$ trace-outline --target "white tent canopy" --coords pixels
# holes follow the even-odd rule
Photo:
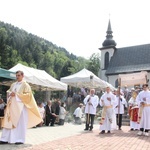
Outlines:
[[[90,71],[84,68],[85,69],[83,69],[80,71],[72,75],[61,78],[60,80],[65,83],[71,86],[77,87],[81,87],[80,88],[82,87],[93,88],[104,88],[108,86],[108,84],[104,81],[102,80],[93,73]]]
[[[67,90],[67,84],[61,82],[54,78],[46,72],[46,71],[33,68],[28,67],[21,64],[18,64],[15,66],[8,70],[14,72],[15,72],[19,70],[23,71],[24,73],[24,78],[32,87],[32,89],[37,90],[50,91]]]

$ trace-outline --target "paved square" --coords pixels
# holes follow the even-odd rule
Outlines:
[[[123,125],[122,130],[116,130],[112,132],[114,133],[109,134],[107,133],[99,135],[99,125],[97,124],[94,125],[94,130],[92,131],[84,131],[84,124],[82,125],[75,125],[71,123],[66,123],[64,126],[46,127],[28,129],[28,131],[26,139],[26,143],[23,145],[16,145],[12,144],[4,145],[0,145],[0,150],[19,150],[71,150],[150,150],[150,137],[141,136],[137,136],[137,131],[129,131],[129,126],[124,126]],[[0,134],[1,136],[1,132],[0,130]]]

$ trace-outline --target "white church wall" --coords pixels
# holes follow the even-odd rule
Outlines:
[[[107,81],[107,78],[105,74],[106,70],[101,70],[101,74],[100,78],[105,81]]]
[[[104,57],[105,59],[105,53],[108,52],[109,52],[109,62],[114,53],[114,49],[112,48],[108,48],[110,49],[102,50],[101,51],[101,65],[100,63],[101,67],[100,71],[99,75],[100,73],[100,78],[103,80],[107,81],[107,76],[105,74],[106,70],[102,70],[105,68],[105,62]]]
[[[118,78],[118,75],[112,75],[108,77],[108,82],[115,87],[115,83]]]
[[[105,65],[104,63],[105,63],[104,57],[105,59],[105,53],[108,52],[109,52],[109,62],[114,53],[114,49],[112,48],[108,48],[110,49],[101,50],[101,69],[104,69]]]

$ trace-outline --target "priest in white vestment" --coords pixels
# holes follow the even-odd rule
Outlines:
[[[120,90],[119,92],[119,88],[116,92],[115,98],[116,96],[116,102],[117,104],[115,108],[115,112],[117,117],[117,121],[118,129],[121,130],[122,124],[122,116],[124,113],[124,108],[127,108],[127,102],[123,95],[123,94]]]
[[[92,131],[93,127],[94,119],[96,113],[96,109],[98,105],[99,101],[99,99],[97,95],[95,95],[95,89],[91,89],[90,91],[90,95],[87,95],[84,100],[85,107],[86,121],[85,129],[83,130],[88,130]]]
[[[32,94],[31,88],[30,87],[28,83],[23,80],[24,74],[22,71],[18,71],[17,70],[16,75],[17,82],[13,83],[8,91],[7,96],[7,105],[4,117],[3,125],[2,126],[3,128],[1,137],[0,142],[0,144],[14,143],[17,144],[23,144],[25,143],[25,139],[27,128],[33,127],[34,126],[38,124],[42,121],[37,105]]]
[[[100,132],[101,130],[100,134],[104,134],[106,130],[108,132],[106,133],[111,133],[112,128],[113,129],[116,129],[116,117],[115,112],[114,110],[116,106],[116,102],[115,95],[110,91],[110,87],[108,87],[107,86],[106,91],[102,96],[100,100],[100,106],[102,106],[103,107],[102,112],[100,123]]]
[[[141,135],[149,136],[148,130],[149,132],[150,128],[150,92],[148,88],[148,84],[144,84],[143,87],[143,91],[140,92],[137,97],[136,100],[139,105],[138,123],[140,124],[140,131],[138,133],[139,137]]]

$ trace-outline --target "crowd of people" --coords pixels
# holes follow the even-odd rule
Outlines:
[[[31,88],[27,82],[23,80],[24,74],[22,71],[17,71],[16,76],[17,82],[13,83],[10,88],[7,92],[7,107],[1,98],[0,101],[0,115],[4,116],[2,135],[0,140],[0,144],[9,144],[7,143],[23,144],[25,141],[25,137],[27,128],[36,127],[42,127],[43,125],[52,127],[56,124],[60,125],[64,125],[65,119],[71,105],[77,102],[77,106],[72,114],[74,118],[74,124],[82,124],[82,119],[85,113],[85,131],[87,130],[92,131],[94,126],[93,125],[98,106],[101,108],[100,130],[100,134],[109,133],[115,129],[122,130],[122,118],[127,108],[130,119],[130,125],[131,131],[135,130],[139,130],[138,135],[142,135],[149,136],[150,124],[150,116],[149,118],[150,110],[150,92],[148,84],[144,84],[141,90],[139,87],[133,88],[129,90],[126,85],[123,90],[119,88],[113,91],[107,86],[105,90],[100,97],[96,94],[95,89],[91,89],[88,91],[85,87],[81,88],[78,93],[73,92],[72,87],[68,87],[67,96],[60,100],[58,99],[54,101],[48,100],[45,104],[41,102],[36,102],[32,94]]]
[[[64,125],[65,117],[67,113],[67,112],[65,108],[65,103],[60,101],[61,100],[56,100],[53,102],[50,100],[48,100],[46,105],[44,107],[44,103],[40,102],[37,103],[38,107],[40,113],[42,118],[42,122],[39,123],[41,124],[36,125],[40,127],[44,125],[45,124],[47,126],[54,126],[56,124],[60,125]]]
[[[0,100],[0,117],[3,117],[4,115],[4,110],[6,106],[6,104],[2,98]]]
[[[124,112],[125,107],[128,111],[130,119],[130,125],[131,131],[135,130],[139,130],[138,135],[142,135],[149,136],[148,130],[149,132],[150,128],[150,116],[149,118],[150,110],[150,91],[148,87],[148,84],[144,84],[141,89],[140,89],[136,87],[136,89],[132,88],[130,92],[127,88],[126,86],[124,90],[121,90],[120,88],[114,91],[111,91],[110,87],[107,87],[104,92],[100,98],[100,102],[96,95],[94,95],[95,91],[94,89],[91,89],[90,94],[84,99],[84,103],[86,108],[85,112],[86,114],[86,123],[85,130],[89,130],[91,131],[93,127],[93,121],[96,114],[96,108],[99,103],[102,108],[102,111],[100,123],[100,134],[108,133],[111,133],[111,130],[116,129],[121,130],[122,124],[122,117],[125,111]]]

